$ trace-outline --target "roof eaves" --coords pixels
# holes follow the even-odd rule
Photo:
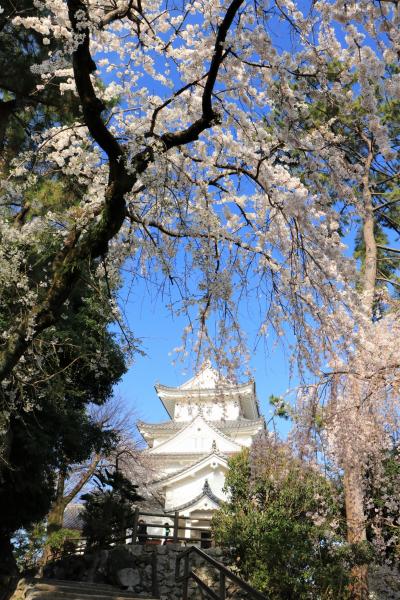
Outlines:
[[[203,489],[201,493],[197,496],[191,500],[181,505],[169,510],[175,511],[179,511],[184,510],[195,504],[200,501],[204,497],[208,498],[219,506],[221,504],[222,500],[215,495],[212,491],[210,487],[207,478],[204,483]]]
[[[216,456],[226,461],[227,460],[225,456],[217,451],[213,451],[206,456],[202,456],[199,460],[192,464],[186,466],[179,470],[169,474],[157,480],[150,482],[153,484],[158,484],[172,479],[197,466],[207,459],[213,456]]]

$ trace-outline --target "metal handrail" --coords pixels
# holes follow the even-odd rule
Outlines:
[[[193,527],[189,527],[185,524],[192,519],[180,514],[177,510],[173,513],[162,513],[143,511],[137,506],[135,509],[134,518],[130,532],[118,537],[114,537],[101,545],[102,548],[111,547],[117,543],[130,544],[152,543],[177,544],[182,543],[186,546],[187,542],[211,545],[212,537],[211,528]],[[62,552],[64,555],[83,554],[87,551],[87,545],[88,539],[82,536],[78,538],[66,538],[65,542],[70,544],[70,548],[63,547]],[[145,533],[140,534],[138,530],[139,520],[142,516],[151,517],[156,517],[164,519],[168,522],[170,529],[163,534],[157,534],[149,532],[148,529],[164,529],[165,523],[145,522],[146,528]],[[211,523],[212,519],[201,519],[204,521]],[[187,537],[187,532],[190,532],[191,537]],[[185,535],[179,535],[182,531]],[[207,534],[204,538],[201,534]],[[191,532],[195,532],[194,537]]]
[[[226,579],[231,580],[249,595],[249,598],[259,600],[266,600],[266,596],[259,592],[220,562],[210,556],[196,546],[192,546],[179,554],[176,559],[175,574],[175,581],[178,583],[183,583],[183,600],[188,600],[188,587],[189,579],[193,579],[197,584],[208,596],[214,600],[226,600]],[[189,570],[189,557],[192,552],[202,557],[205,561],[216,569],[219,573],[219,589],[217,593],[212,589],[191,570]],[[184,560],[184,572],[181,576],[180,570],[181,560]]]

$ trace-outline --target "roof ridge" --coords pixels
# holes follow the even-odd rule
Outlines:
[[[179,386],[169,386],[165,384],[157,383],[155,386],[157,393],[159,389],[161,389],[180,392],[183,395],[189,393],[193,393],[193,395],[206,392],[214,393],[217,391],[226,391],[228,392],[234,389],[241,389],[247,387],[252,384],[254,384],[254,379],[250,379],[246,382],[238,383],[228,382],[228,385],[222,386],[218,386],[214,388],[182,388]]]
[[[181,429],[180,429],[172,436],[162,442],[155,447],[158,448],[164,445],[174,439],[179,435],[193,423],[200,415],[196,415],[192,420],[188,422],[186,426]],[[152,447],[150,450],[153,449]]]
[[[205,422],[217,433],[221,435],[222,437],[228,441],[232,442],[237,445],[241,448],[241,445],[236,442],[227,436],[219,429],[213,425],[212,426],[212,422],[210,422],[206,419],[203,417]]]

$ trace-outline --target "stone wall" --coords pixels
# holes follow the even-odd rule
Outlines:
[[[161,545],[123,545],[102,551],[96,555],[69,556],[47,566],[44,575],[49,578],[108,583],[120,588],[129,589],[135,592],[137,596],[147,596],[152,595],[152,570],[155,562],[157,575],[157,595],[163,600],[182,600],[182,585],[175,582],[175,572],[176,558],[185,548],[178,544]],[[192,553],[190,560],[190,569],[194,569],[204,582],[217,591],[218,587],[218,572],[199,556]],[[219,548],[211,548],[205,551],[211,556],[229,567],[229,557]],[[201,600],[202,596],[197,587],[197,583],[189,580],[189,600]],[[245,595],[235,590],[234,586],[228,584],[228,597],[237,600],[243,600]],[[183,561],[181,561],[181,571],[183,574]]]

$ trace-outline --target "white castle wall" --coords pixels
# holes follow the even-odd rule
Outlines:
[[[225,400],[222,402],[216,402],[214,398],[209,401],[202,401],[201,404],[194,400],[192,401],[188,400],[184,402],[177,402],[175,405],[174,420],[180,422],[190,421],[201,412],[208,421],[219,421],[223,419],[228,420],[237,420],[240,415],[240,406],[238,400]]]

